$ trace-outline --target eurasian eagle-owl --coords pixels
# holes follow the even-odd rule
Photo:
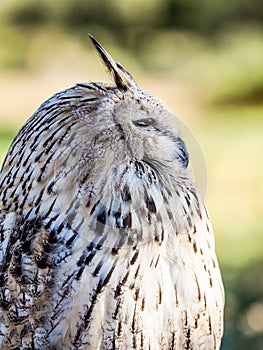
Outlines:
[[[219,349],[223,330],[224,293],[214,245],[214,236],[203,202],[196,190],[188,170],[188,153],[179,133],[175,118],[163,102],[138,88],[133,78],[121,64],[115,61],[92,36],[92,41],[113,77],[114,84],[83,83],[58,93],[43,103],[17,134],[4,161],[0,176],[0,349],[164,349]]]

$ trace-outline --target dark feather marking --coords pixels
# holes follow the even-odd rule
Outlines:
[[[98,215],[97,213],[97,217],[96,228],[95,229],[98,234],[102,234],[104,230],[106,222],[106,209],[103,205],[99,210]]]
[[[91,320],[91,315],[95,306],[97,302],[97,298],[109,281],[113,272],[115,268],[115,265],[113,265],[110,270],[106,276],[104,280],[100,279],[97,285],[97,287],[93,292],[92,296],[91,297],[91,302],[84,315],[82,322],[82,324],[78,326],[76,334],[73,341],[73,345],[77,347],[78,346],[80,345],[82,332],[88,327]]]
[[[21,284],[25,281],[23,281],[21,266],[22,260],[22,251],[23,247],[21,243],[19,243],[15,245],[15,250],[13,251],[12,258],[9,268],[9,271],[12,276],[14,276],[17,281]]]
[[[141,267],[140,264],[139,264],[134,275],[134,278],[137,279],[139,272]]]
[[[176,287],[175,286],[175,291],[176,303],[176,307],[180,306],[179,305],[178,295]]]
[[[52,217],[51,217],[49,221],[44,223],[44,226],[46,230],[49,230],[51,226],[52,223],[55,222],[60,215],[59,213],[57,214]]]
[[[156,268],[159,262],[160,256],[160,254],[159,254],[156,260],[156,262],[154,266]]]
[[[55,198],[49,208],[45,215],[42,216],[43,220],[47,219],[50,215],[52,211],[54,206],[57,199],[58,198]]]
[[[77,83],[77,85],[76,86],[86,89],[97,91],[98,89],[98,88],[97,84],[93,83],[88,83],[90,84],[84,83]],[[104,88],[103,91],[106,91]],[[95,86],[96,88],[93,87]]]
[[[86,183],[90,175],[90,172],[87,172],[80,181],[80,185],[82,185]],[[90,204],[90,201],[88,201],[86,205],[87,208]]]
[[[135,292],[134,297],[135,301],[138,301],[139,297],[139,294],[140,290],[137,286],[135,289]]]
[[[67,248],[71,248],[72,246],[72,244],[77,236],[78,236],[78,233],[76,229],[73,234],[65,243],[65,244]],[[83,218],[82,220],[84,220]]]
[[[90,83],[93,85],[95,90],[98,91],[102,92],[103,93],[107,92],[109,91],[100,84],[95,82]]]
[[[65,242],[67,243],[65,243],[68,248],[72,247],[72,244],[77,236],[79,235],[79,230],[82,225],[84,221],[84,218],[82,218],[81,222],[79,224],[73,231],[74,232],[72,236]]]
[[[216,268],[216,264],[214,259],[212,259],[213,267],[214,268]]]
[[[210,336],[212,333],[212,327],[210,314],[208,319],[209,331]]]
[[[194,253],[197,253],[198,250],[197,247],[195,240],[193,243],[193,247]]]
[[[170,220],[174,220],[173,214],[172,214],[171,210],[167,208],[167,212],[169,219]]]
[[[200,314],[197,314],[196,319],[195,317],[195,322],[194,327],[196,330],[198,326],[198,322],[200,318]]]
[[[66,96],[61,95],[59,99],[62,100],[63,100],[68,103],[68,99],[69,101],[75,99],[80,99],[84,96],[82,94],[78,94],[74,95],[70,94],[71,95],[64,95]],[[93,98],[90,99],[93,100]]]
[[[58,242],[57,236],[56,236],[58,232],[57,233],[57,229],[56,231],[50,231],[48,238],[48,243],[53,244],[59,243]]]
[[[118,316],[120,308],[121,307],[123,303],[123,299],[118,298],[116,304],[115,310],[112,316],[113,319],[116,320],[118,319]]]
[[[190,207],[190,198],[188,194],[186,196],[185,194],[185,199],[188,207]]]
[[[13,196],[14,211],[17,212],[18,211],[19,203],[19,199],[20,197],[18,193],[14,198]]]
[[[56,230],[56,234],[59,235],[65,227],[66,225],[65,221],[62,221],[59,226],[58,226]]]
[[[140,349],[143,350],[144,348],[144,338],[142,330],[141,332],[140,336],[141,334],[141,338],[140,341],[141,339],[140,344]]]
[[[32,186],[32,182],[31,182],[29,187],[28,190],[25,189],[22,194],[22,197],[23,199],[19,206],[19,208],[21,211],[22,212],[26,203],[28,199],[29,194],[31,189],[30,187]]]
[[[84,97],[84,99],[82,95],[81,99],[81,103],[77,106],[85,106],[83,105],[87,106],[87,103],[90,104],[90,102],[98,102],[99,104],[100,100],[98,97]],[[92,104],[93,107],[97,104],[93,103]]]
[[[131,228],[132,226],[132,217],[131,213],[126,214],[128,215],[123,219],[123,227],[126,228]]]
[[[189,227],[192,227],[192,223],[190,215],[186,215],[188,216],[186,217]]]
[[[47,268],[48,267],[49,267],[48,261],[48,257],[44,253],[39,256],[38,255],[35,257],[35,261],[38,268],[43,269]]]
[[[96,254],[98,249],[99,250],[100,250],[104,241],[105,241],[106,237],[104,235],[98,243],[92,242],[87,247],[82,254],[77,262],[77,266],[81,266],[82,264],[89,265],[92,260]],[[88,256],[87,253],[87,252],[89,252]]]
[[[134,311],[133,313],[132,326],[131,324],[132,328],[132,333],[134,334],[136,331],[136,313],[137,303],[135,303]]]
[[[67,134],[68,134],[72,127],[78,123],[78,121],[75,121],[73,122],[69,125],[67,127],[64,133],[65,134],[60,135],[58,141],[56,141],[60,144],[61,144]],[[71,134],[70,139],[67,140],[68,143],[70,143],[70,141],[74,138],[75,134]],[[63,126],[62,127],[63,129]]]
[[[113,256],[117,255],[120,248],[121,247],[113,247],[111,251],[111,253]]]
[[[175,332],[172,332],[171,346],[170,344],[169,349],[170,350],[174,350],[175,348]]]
[[[95,269],[92,274],[94,276],[92,277],[97,277],[99,272],[101,269],[103,265],[104,261],[102,259],[97,265]]]
[[[23,180],[22,187],[22,195],[28,197],[28,195],[32,187],[32,185],[34,181],[35,180],[33,176],[34,168],[32,169],[30,169],[30,165],[29,164],[25,171],[24,172],[22,177],[24,178],[25,174],[27,174],[27,177]],[[20,182],[22,182],[22,178],[21,177]]]
[[[121,194],[122,200],[126,202],[131,200],[131,195],[129,187],[126,183],[121,192]]]
[[[132,337],[132,349],[135,350],[137,349],[137,339],[135,333]]]
[[[30,143],[34,145],[31,148],[32,151],[35,151],[37,142],[41,137],[43,133],[49,131],[52,125],[54,123],[58,121],[57,120],[56,117],[60,116],[64,111],[59,111],[56,115],[52,115],[53,121],[54,119],[53,123],[46,123],[40,126],[45,126],[44,128],[37,133],[32,143]],[[38,146],[42,148],[43,148],[43,151],[34,159],[37,163],[43,154],[47,154],[48,152],[51,148],[45,149],[45,147],[49,141],[51,141],[56,134],[61,130],[65,129],[65,124],[64,124],[59,123],[62,125],[60,127],[56,127],[56,129],[55,130],[47,140],[46,139],[42,145],[41,142]],[[68,130],[74,125],[76,124],[76,120],[73,124],[73,121],[66,129],[63,135],[63,137],[67,134]],[[66,116],[68,117],[62,118],[65,120],[69,118],[70,116],[72,119],[72,115]],[[34,128],[33,133],[35,134],[38,129]],[[58,140],[56,139],[54,143],[52,143],[52,147]]]
[[[96,245],[96,249],[99,250],[102,248],[103,244],[107,237],[105,234]]]
[[[26,214],[24,218],[25,221],[27,221],[29,217],[32,213],[32,212],[34,209],[35,208],[31,208]]]
[[[114,295],[115,300],[117,300],[115,310],[112,316],[113,319],[116,320],[118,319],[118,314],[121,307],[124,301],[124,298],[121,297],[123,294],[122,288],[124,287],[127,281],[129,275],[129,271],[128,269],[124,277],[118,284],[115,290]]]
[[[45,188],[43,188],[40,192],[40,193],[34,204],[35,204],[35,207],[38,207],[41,201]]]
[[[53,143],[50,144],[48,148],[46,148],[49,143],[53,140],[56,135],[57,134],[61,131],[59,130],[63,130],[63,127],[65,127],[65,125],[61,125],[60,129],[58,126],[49,136],[48,136],[41,146],[45,149],[45,153],[47,154],[54,145],[56,143],[56,139]]]
[[[157,209],[156,211],[156,207],[153,199],[154,198],[148,197],[146,198],[145,199],[145,203],[148,210],[152,213],[156,213]]]
[[[189,327],[186,332],[186,341],[185,348],[186,350],[190,350],[191,348],[191,331]]]
[[[37,182],[41,182],[42,178],[43,175],[45,171],[47,166],[51,161],[55,154],[55,152],[51,154],[50,155],[47,159],[44,164],[40,169],[40,173],[37,179]]]
[[[131,265],[133,265],[136,261],[138,257],[139,253],[138,249],[133,256],[130,262]]]
[[[159,293],[158,298],[159,296],[159,304],[163,303],[162,302],[162,292],[160,284],[158,284]]]
[[[85,267],[84,263],[83,266],[82,264],[77,272],[76,277],[77,280],[80,280],[82,274],[85,268]]]
[[[90,214],[91,216],[94,212],[97,206],[100,202],[99,199],[93,206],[90,212]]]
[[[116,350],[116,335],[115,330],[114,330],[112,342],[112,350]]]
[[[161,239],[162,243],[164,240],[164,229],[162,226]]]
[[[53,194],[54,192],[53,193],[53,188],[55,184],[55,182],[53,181],[51,181],[47,188],[47,193],[49,194]]]
[[[90,251],[92,252],[86,257],[85,262],[86,265],[89,265],[92,260],[96,254],[96,250],[92,250],[94,251]]]
[[[14,175],[10,170],[10,173],[5,176],[0,186],[1,189],[3,186],[4,180],[7,178],[8,181],[6,187],[5,185],[5,189],[2,192],[2,196],[3,206],[5,206],[7,201],[11,196],[7,196],[7,191],[11,189],[13,187],[15,179],[19,170],[19,167],[17,167],[16,172],[15,170]],[[16,190],[16,187],[15,189],[13,192]],[[12,178],[11,176],[12,174]],[[10,179],[10,183],[9,181]]]
[[[41,228],[42,224],[40,219],[36,218],[33,220],[28,221],[24,218],[20,218],[22,219],[17,219],[15,226],[17,230],[13,230],[8,242],[7,250],[6,248],[7,253],[4,257],[1,264],[0,269],[0,276],[1,274],[0,282],[0,286],[4,286],[7,275],[6,274],[10,266],[10,272],[13,275],[17,277],[22,281],[21,264],[21,258],[23,253],[31,254],[30,247],[37,234]],[[14,259],[11,266],[10,264],[12,259]]]
[[[121,214],[120,212],[118,212],[114,213],[114,215],[117,229],[118,228],[123,228],[123,226]]]
[[[212,288],[213,287],[213,283],[211,275],[210,274],[209,280],[210,284],[210,288]]]
[[[201,293],[199,284],[198,279],[195,273],[195,281],[197,286],[198,296],[198,300],[200,303],[201,299]]]
[[[120,320],[118,323],[117,335],[120,337],[122,332],[122,324]]]

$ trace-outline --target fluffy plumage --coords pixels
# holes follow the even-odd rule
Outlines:
[[[139,89],[131,75],[120,63],[116,63],[95,39],[90,37],[114,79],[114,84],[92,83],[80,84],[58,93],[42,104],[17,134],[9,150],[0,175],[0,349],[7,349],[164,349],[219,349],[223,328],[224,293],[215,251],[213,232],[203,202],[196,190],[187,169],[188,153],[179,133],[174,116],[160,100]]]

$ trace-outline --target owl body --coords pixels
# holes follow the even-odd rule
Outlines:
[[[219,349],[223,328],[224,292],[214,247],[214,236],[203,202],[196,190],[187,169],[188,155],[172,114],[162,102],[139,89],[130,75],[122,65],[113,61],[103,48],[93,39],[95,45],[113,76],[115,85],[96,83],[80,84],[55,95],[43,104],[21,129],[12,144],[1,170],[0,185],[0,348],[5,349],[176,349]]]

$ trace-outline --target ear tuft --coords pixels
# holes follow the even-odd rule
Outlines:
[[[118,89],[122,91],[126,91],[130,87],[137,87],[137,85],[135,81],[132,76],[121,63],[115,61],[109,54],[94,37],[90,34],[89,35],[89,36],[94,46],[97,50],[101,57],[105,65],[113,77],[115,83]]]

